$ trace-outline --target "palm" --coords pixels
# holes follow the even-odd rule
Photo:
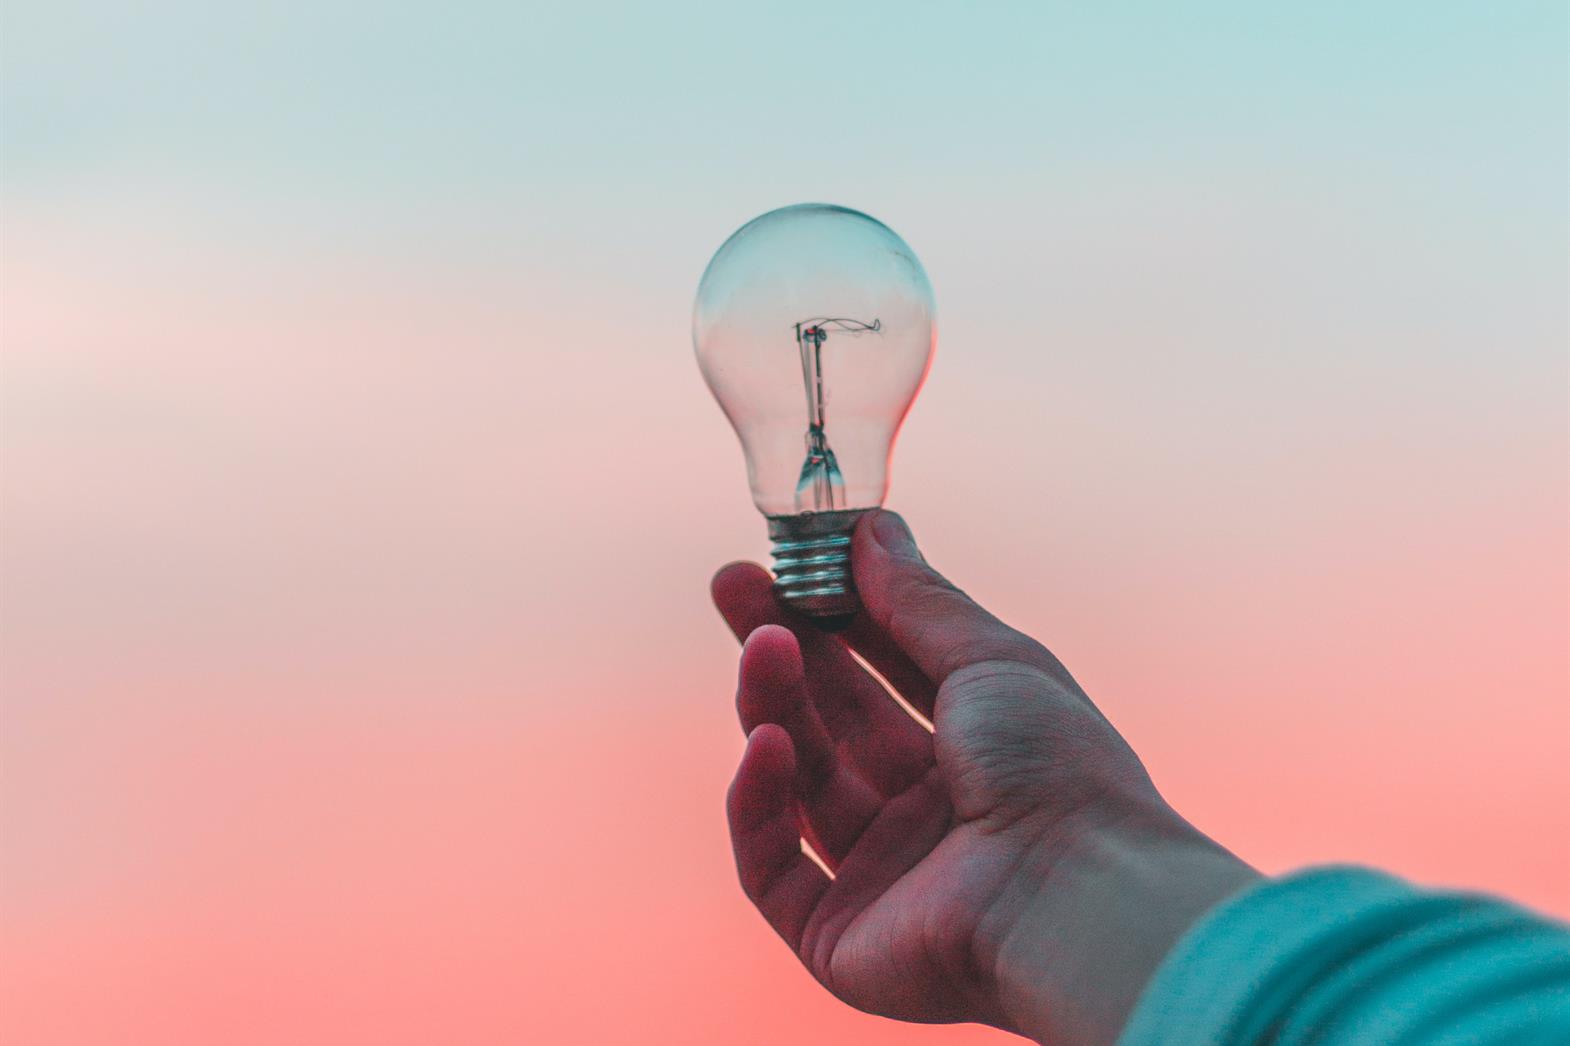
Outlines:
[[[732,828],[743,885],[764,914],[823,985],[854,1006],[888,1016],[921,1021],[989,1020],[984,918],[1000,899],[1032,841],[1033,818],[1019,819],[1013,813],[1072,800],[1050,776],[1051,760],[1017,741],[1035,716],[1088,713],[1087,727],[1099,719],[1065,676],[1047,680],[1025,661],[1056,664],[1043,649],[991,620],[986,640],[956,628],[913,638],[890,609],[915,594],[880,590],[879,577],[858,577],[868,609],[842,641],[793,621],[774,604],[768,575],[757,566],[731,566],[715,579],[715,600],[737,636],[747,638],[736,702],[750,744],[730,797]],[[936,734],[900,708],[846,647],[871,663],[921,714],[935,718]],[[835,872],[831,881],[799,850],[803,837]],[[1041,706],[1043,681],[1065,700]],[[965,600],[952,589],[924,596]],[[1018,672],[1031,674],[1030,686],[1019,686]],[[1012,742],[1001,745],[998,731],[1009,730]]]
[[[1003,884],[996,870],[1013,866],[1018,852],[1011,840],[988,836],[975,825],[956,821],[946,798],[890,803],[891,813],[874,822],[867,842],[854,847],[841,866],[834,886],[815,909],[803,938],[802,957],[817,978],[849,1004],[887,1016],[922,1022],[980,1019],[986,976],[974,963],[979,914],[999,897]]]

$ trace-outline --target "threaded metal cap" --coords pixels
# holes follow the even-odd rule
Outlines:
[[[834,630],[844,627],[860,607],[850,562],[852,534],[857,521],[866,510],[846,510],[768,517],[769,536],[774,542],[773,549],[776,595],[789,607],[815,620],[820,626]]]

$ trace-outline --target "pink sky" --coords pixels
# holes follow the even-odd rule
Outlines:
[[[146,56],[201,64],[170,80],[121,78],[91,26],[62,16],[18,70],[3,271],[3,948],[0,1005],[8,1043],[951,1043],[1002,1039],[986,1029],[910,1028],[851,1012],[821,992],[751,910],[734,882],[721,802],[742,742],[731,707],[735,649],[705,594],[714,568],[768,551],[732,433],[701,382],[688,340],[690,299],[709,252],[753,213],[806,198],[839,201],[888,221],[920,254],[936,290],[942,337],[930,379],[899,441],[890,493],[937,567],[1067,662],[1188,818],[1268,872],[1324,861],[1366,861],[1426,882],[1482,888],[1570,917],[1570,587],[1562,108],[1551,99],[1555,34],[1515,25],[1439,26],[1421,47],[1397,24],[1150,34],[1084,16],[1041,37],[1058,62],[1032,62],[1023,35],[910,21],[873,23],[929,74],[892,99],[878,69],[852,69],[790,101],[704,86],[711,58],[735,84],[782,54],[726,51],[708,22],[665,79],[647,49],[614,42],[624,76],[588,82],[555,50],[550,84],[489,79],[546,75],[454,25],[433,43],[459,78],[402,87],[423,27],[385,70],[355,49],[310,49],[332,26],[229,25],[209,50],[170,52],[169,18],[133,28]],[[840,161],[803,169],[798,145],[811,132]]]

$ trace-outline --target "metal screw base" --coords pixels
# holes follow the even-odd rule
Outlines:
[[[844,628],[861,606],[855,590],[850,560],[851,536],[857,521],[866,510],[844,510],[768,517],[768,529],[773,545],[776,596],[789,607],[813,619],[821,627],[834,632]]]

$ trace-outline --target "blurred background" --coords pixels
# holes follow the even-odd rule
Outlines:
[[[1566,15],[1560,3],[986,5],[965,13],[912,4],[209,4],[9,0],[3,22],[3,1026],[8,1043],[973,1043],[1006,1041],[986,1028],[914,1028],[851,1012],[819,989],[748,906],[734,880],[721,802],[742,742],[733,714],[734,645],[706,599],[713,568],[768,551],[737,445],[691,359],[690,300],[709,254],[746,218],[791,201],[838,201],[886,220],[921,255],[938,294],[940,350],[896,453],[891,494],[938,568],[1067,661],[1186,816],[1268,872],[1324,861],[1372,862],[1424,882],[1485,888],[1570,916],[1570,441],[1566,352]]]

